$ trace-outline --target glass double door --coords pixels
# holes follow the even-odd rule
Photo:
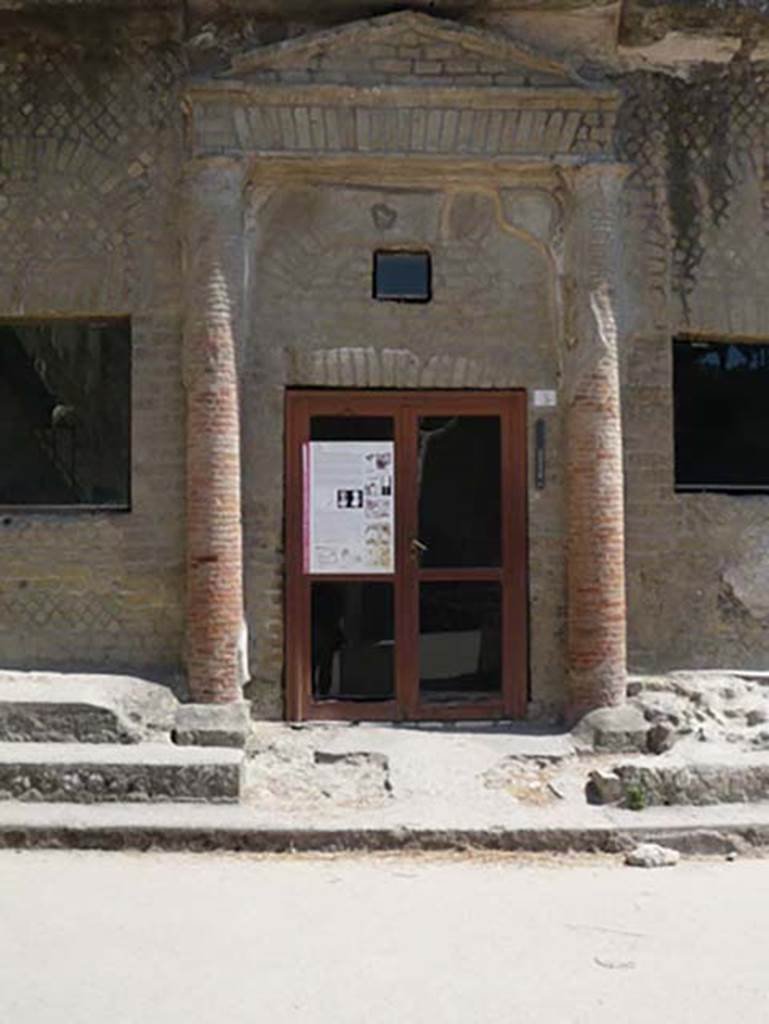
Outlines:
[[[525,392],[291,391],[287,393],[286,542],[287,586],[286,657],[288,718],[306,718],[403,720],[521,717],[525,714],[527,683],[526,493]]]

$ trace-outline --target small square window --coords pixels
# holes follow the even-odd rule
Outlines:
[[[30,507],[90,507],[127,509],[130,504],[131,344],[129,321],[82,321],[0,322],[0,505]]]
[[[428,302],[431,298],[431,261],[429,252],[379,250],[374,253],[374,282],[373,295],[375,299],[389,301],[416,302]]]
[[[673,368],[675,457],[675,487],[677,491],[769,492],[769,345],[677,339],[674,343]]]

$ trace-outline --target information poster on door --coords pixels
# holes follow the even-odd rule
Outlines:
[[[304,454],[305,486],[304,532],[305,542],[305,564],[310,573],[392,573],[394,569],[394,443],[390,441],[325,441],[306,443]]]

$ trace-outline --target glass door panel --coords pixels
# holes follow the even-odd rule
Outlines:
[[[310,418],[310,440],[315,441],[361,441],[394,440],[394,419],[390,416],[317,415]]]
[[[419,416],[417,430],[418,536],[421,567],[426,568],[453,568],[499,566],[501,562],[501,426],[499,416],[444,416]]]
[[[419,670],[420,700],[425,703],[465,701],[469,703],[501,696],[502,686],[502,597],[500,584],[492,582],[421,582],[419,593]]]
[[[312,675],[312,695],[317,700],[350,700],[363,701],[392,700],[395,694],[394,673],[394,610],[393,587],[391,583],[345,581],[324,582],[314,581],[311,586]]]

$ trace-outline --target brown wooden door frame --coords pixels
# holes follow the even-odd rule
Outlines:
[[[285,505],[286,541],[286,670],[288,719],[416,720],[522,718],[526,712],[528,680],[526,398],[525,391],[374,391],[290,390],[286,392],[286,472]],[[395,448],[396,553],[394,574],[352,574],[312,576],[305,571],[303,537],[304,481],[301,455],[310,437],[310,417],[320,415],[393,417]],[[418,514],[417,473],[417,418],[426,415],[499,415],[501,430],[502,554],[500,568],[424,569],[413,557],[411,540],[417,536]],[[500,700],[437,705],[420,703],[417,665],[419,582],[440,581],[499,581],[502,587],[502,690]],[[391,582],[395,590],[395,700],[386,701],[315,700],[311,694],[310,589],[314,579]]]

